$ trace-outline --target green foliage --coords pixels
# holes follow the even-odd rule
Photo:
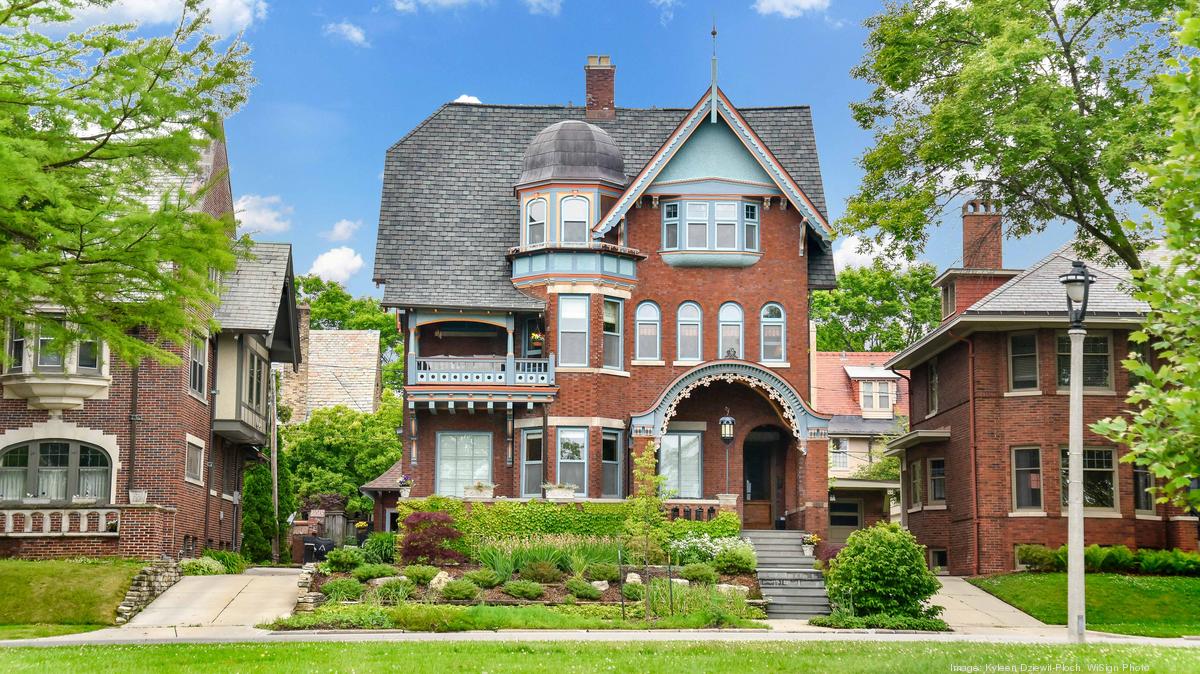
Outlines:
[[[210,189],[221,189],[228,177],[221,173],[196,192],[185,188],[201,171],[203,152],[223,136],[222,121],[243,105],[253,82],[248,45],[238,37],[225,41],[210,32],[207,17],[196,1],[187,2],[180,20],[168,35],[146,35],[134,24],[68,25],[86,5],[76,0],[6,3],[0,11],[0,76],[4,92],[0,113],[0,316],[19,319],[62,345],[85,339],[104,341],[113,354],[131,363],[148,357],[170,365],[181,362],[170,346],[190,344],[194,335],[208,333],[210,311],[220,289],[210,281],[210,270],[231,271],[236,263],[232,212],[216,217],[199,208]],[[174,189],[163,185],[165,176],[179,176]],[[62,308],[62,315],[43,312],[46,305]]]
[[[512,580],[505,583],[502,589],[504,593],[518,599],[533,600],[540,599],[544,594],[544,588],[540,583],[529,580]]]
[[[212,558],[221,563],[228,574],[242,574],[250,564],[242,555],[234,551],[226,551],[211,549],[205,549],[202,553],[202,557]]]
[[[367,537],[362,546],[368,557],[373,556],[380,562],[385,563],[393,563],[395,560],[397,537],[393,532],[373,532]]]
[[[852,479],[858,479],[878,481],[899,481],[901,473],[900,459],[896,456],[888,456],[884,457],[878,457],[872,463],[859,467],[852,475]]]
[[[488,568],[482,568],[463,574],[465,578],[481,588],[489,589],[498,586],[501,582],[500,577],[492,570]]]
[[[324,330],[378,330],[380,335],[380,351],[382,363],[383,388],[399,391],[403,385],[403,343],[394,317],[382,308],[378,299],[369,297],[354,298],[337,281],[326,281],[315,275],[297,276],[298,303],[307,303],[310,308],[310,328]]]
[[[622,594],[627,600],[636,601],[641,601],[645,596],[645,586],[641,583],[624,583],[621,588]]]
[[[370,501],[359,493],[358,488],[391,467],[402,456],[402,447],[395,430],[403,425],[403,410],[401,398],[389,391],[385,391],[378,410],[371,414],[355,411],[342,406],[315,410],[306,422],[284,427],[285,450],[284,454],[295,475],[297,493],[303,500],[315,494],[340,494],[348,498],[347,512],[352,514],[370,508]]]
[[[1159,221],[1150,225],[1162,239],[1163,259],[1135,276],[1135,297],[1149,304],[1150,310],[1140,330],[1130,337],[1136,346],[1154,354],[1150,361],[1135,352],[1124,364],[1138,381],[1126,401],[1131,408],[1124,416],[1102,420],[1092,426],[1093,430],[1132,450],[1122,459],[1146,467],[1161,483],[1154,491],[1163,500],[1200,509],[1200,489],[1195,488],[1200,471],[1200,360],[1200,277],[1200,205],[1200,121],[1195,110],[1200,91],[1200,4],[1190,0],[1177,18],[1175,41],[1167,48],[1179,56],[1166,62],[1169,72],[1157,77],[1154,100],[1170,112],[1172,129],[1166,158],[1160,161],[1144,161],[1145,170],[1149,173],[1151,197],[1147,199]],[[1138,136],[1157,135],[1157,129],[1139,128]]]
[[[940,618],[924,617],[901,616],[882,614],[875,614],[863,616],[855,616],[848,613],[839,611],[827,616],[817,616],[810,619],[808,624],[821,627],[849,629],[879,629],[921,631],[951,631],[947,623]]]
[[[542,583],[556,583],[562,580],[562,573],[557,566],[549,562],[543,561],[529,561],[522,565],[519,572],[521,579]]]
[[[386,607],[370,603],[355,605],[324,605],[311,612],[301,612],[279,620],[272,624],[272,628],[286,630],[325,629],[391,629],[396,626],[392,615]]]
[[[619,568],[616,564],[606,563],[594,563],[587,566],[584,575],[589,580],[598,581],[617,582],[620,578]]]
[[[476,558],[480,564],[494,573],[501,583],[511,578],[516,568],[515,560],[510,552],[494,545],[482,546],[477,553]]]
[[[1123,545],[1119,545],[1104,549],[1107,553],[1102,561],[1100,570],[1107,572],[1129,572],[1136,568],[1136,556],[1129,548]]]
[[[437,567],[426,565],[415,564],[403,567],[403,575],[410,580],[420,586],[428,586],[431,580],[436,576],[439,571]]]
[[[707,584],[716,584],[719,580],[719,576],[712,566],[704,563],[694,563],[684,566],[679,573],[680,577],[694,583]]]
[[[838,226],[842,235],[859,235],[891,252],[913,259],[925,248],[932,222],[940,221],[945,206],[966,192],[1003,204],[1005,234],[1021,238],[1041,231],[1050,223],[1065,220],[1075,225],[1081,250],[1089,256],[1113,254],[1135,270],[1145,233],[1123,227],[1123,215],[1147,189],[1136,167],[1162,164],[1165,154],[1169,111],[1165,101],[1150,95],[1156,71],[1170,51],[1166,14],[1187,0],[1083,0],[1067,3],[1002,0],[915,0],[891,4],[867,22],[866,54],[853,74],[875,87],[867,100],[851,106],[856,122],[874,133],[874,143],[859,160],[864,175]]]
[[[845,546],[830,563],[826,576],[828,593],[833,602],[859,616],[878,614],[917,617],[936,617],[940,607],[928,605],[928,601],[941,585],[926,565],[924,547],[918,544],[912,534],[895,523],[880,523],[851,533]]]
[[[353,578],[336,578],[326,582],[321,586],[320,590],[327,598],[330,602],[354,600],[361,598],[365,591],[365,586],[359,581]]]
[[[582,578],[588,567],[589,561],[584,555],[576,553],[565,554],[565,561],[566,571],[570,573],[573,578]]]
[[[468,579],[456,579],[450,581],[443,586],[439,593],[442,598],[446,600],[473,600],[477,598],[481,589]]]
[[[415,587],[412,581],[406,579],[398,578],[386,581],[374,589],[374,596],[378,599],[385,602],[395,604],[406,600],[413,595]]]
[[[225,568],[218,560],[208,557],[199,557],[201,558],[186,559],[181,561],[179,565],[180,571],[184,576],[220,575],[228,573]]]
[[[362,549],[356,547],[344,546],[331,550],[327,553],[325,561],[331,570],[337,572],[348,572],[365,563],[365,554]]]
[[[281,543],[281,557],[287,557],[287,533],[289,529],[288,516],[298,509],[295,486],[288,463],[281,458],[278,467],[279,516],[276,520],[271,499],[271,473],[269,463],[254,463],[245,468],[241,502],[242,506],[242,552],[247,558],[256,562],[272,561],[272,543],[277,529]],[[275,530],[272,529],[272,520],[275,520]]]
[[[358,566],[351,571],[351,576],[361,582],[366,582],[373,579],[389,577],[398,575],[397,568],[389,564],[383,564],[369,563]]]
[[[706,521],[687,520],[682,518],[671,521],[667,524],[668,535],[671,540],[676,540],[688,535],[705,534],[713,538],[726,538],[739,536],[741,531],[741,523],[736,514],[729,512],[723,512],[716,515],[713,519]]]
[[[1059,565],[1059,557],[1054,551],[1042,545],[1028,544],[1018,546],[1016,554],[1017,563],[1025,566],[1028,570],[1036,572],[1047,572],[1064,570]]]
[[[579,578],[574,577],[567,580],[565,584],[566,590],[573,596],[579,599],[586,600],[596,600],[600,598],[602,593],[597,588],[586,581]]]
[[[757,568],[757,555],[751,544],[737,546],[728,546],[721,549],[713,558],[712,565],[719,573],[733,575],[747,574],[754,573]]]
[[[663,617],[677,614],[705,616],[705,627],[709,624],[737,624],[738,620],[757,615],[746,603],[744,594],[737,592],[724,592],[711,585],[683,585],[671,583],[664,578],[653,578],[647,587],[648,603],[651,617]]]
[[[838,270],[836,289],[815,291],[811,295],[811,316],[817,325],[817,349],[823,351],[900,351],[930,331],[941,320],[941,299],[939,289],[932,284],[937,275],[936,267],[927,263],[918,263],[904,270],[877,258],[871,266],[855,267]]]
[[[1101,571],[1107,556],[1107,550],[1097,544],[1093,544],[1084,548],[1084,557],[1085,571],[1089,573],[1095,573]]]
[[[1174,550],[1139,549],[1135,554],[1125,546],[1104,547],[1097,545],[1085,547],[1085,571],[1089,573],[1103,572],[1150,575],[1200,575],[1200,554]],[[1054,550],[1038,545],[1022,545],[1017,548],[1017,561],[1032,572],[1063,572],[1067,568],[1067,545]]]
[[[666,560],[665,546],[669,538],[668,528],[669,524],[662,504],[662,493],[666,478],[657,471],[657,445],[653,442],[648,442],[645,448],[633,457],[633,495],[626,500],[628,511],[624,524],[624,547],[631,563],[658,563]]]

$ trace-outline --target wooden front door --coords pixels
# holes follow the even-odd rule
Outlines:
[[[777,509],[777,482],[782,481],[782,473],[777,466],[777,442],[754,440],[748,438],[743,447],[744,456],[743,460],[744,486],[743,527],[747,529],[773,529]]]

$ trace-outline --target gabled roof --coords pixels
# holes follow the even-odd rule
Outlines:
[[[382,474],[360,487],[360,491],[367,493],[374,491],[398,491],[398,479],[405,474],[405,469],[404,465],[405,459],[402,458],[397,461]]]
[[[306,418],[315,410],[342,405],[354,411],[372,413],[378,408],[381,378],[379,330],[313,330],[309,332],[307,358]]]
[[[440,108],[387,151],[374,274],[376,283],[386,283],[383,302],[386,306],[408,306],[540,310],[544,303],[513,288],[507,251],[519,241],[520,210],[512,189],[522,172],[524,150],[539,131],[561,120],[586,118],[583,107],[448,104]],[[746,108],[738,111],[824,217],[826,207],[809,106]],[[638,173],[680,123],[689,110],[617,108],[614,119],[587,121],[605,130],[622,151],[626,173]],[[808,257],[810,286],[832,288],[835,279],[831,255],[814,253]]]
[[[214,315],[223,331],[270,333],[276,324],[285,287],[290,283],[292,275],[291,245],[286,243],[255,243],[251,245],[250,256],[238,260],[235,270],[223,277],[221,301]]]

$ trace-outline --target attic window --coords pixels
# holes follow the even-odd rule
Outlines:
[[[954,313],[956,309],[956,302],[955,285],[953,281],[948,281],[942,288],[942,310],[943,318],[948,317]]]

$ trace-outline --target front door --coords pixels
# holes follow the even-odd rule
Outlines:
[[[783,513],[781,505],[783,474],[779,461],[780,433],[772,430],[755,430],[749,434],[743,446],[744,499],[743,512],[743,527],[747,529],[769,529],[774,527],[775,518]]]

